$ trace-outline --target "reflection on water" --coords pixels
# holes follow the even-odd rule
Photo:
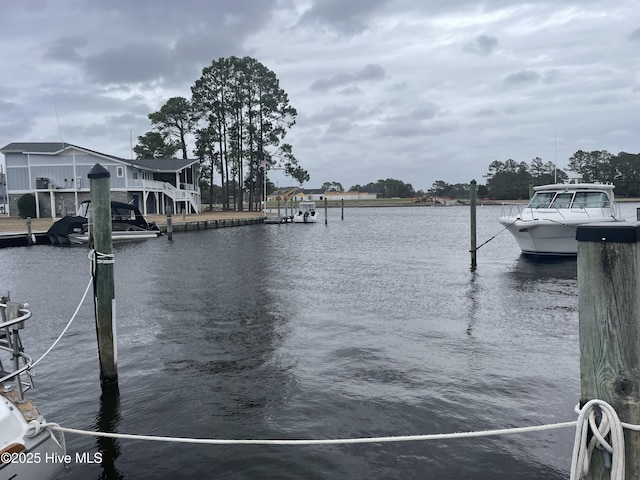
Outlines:
[[[100,397],[100,409],[95,424],[95,430],[101,432],[117,432],[120,419],[120,400],[118,388],[113,387],[107,387]],[[119,480],[124,479],[124,475],[116,468],[116,461],[120,455],[121,451],[118,439],[102,437],[98,437],[96,441],[98,450],[100,456],[102,471],[98,478],[104,480]]]
[[[120,397],[101,396],[91,306],[87,304],[63,343],[39,368],[39,386],[35,399],[49,420],[71,427],[156,435],[213,438],[324,438],[419,434],[530,425],[570,420],[579,392],[576,261],[541,263],[522,258],[513,238],[501,234],[478,251],[478,269],[470,271],[468,208],[432,208],[346,209],[344,222],[330,209],[328,225],[259,225],[178,234],[171,243],[164,238],[115,248]],[[69,452],[103,452],[103,465],[71,465],[62,478],[218,478],[417,479],[428,478],[533,479],[565,478],[569,467],[573,431],[557,431],[545,434],[510,436],[499,439],[335,447],[214,447],[97,440],[75,436],[68,438]],[[35,356],[46,348],[66,323],[87,283],[88,265],[86,250],[39,247],[0,251],[0,268],[14,299],[31,303],[36,323],[25,343]],[[499,206],[478,208],[478,241],[498,233]]]

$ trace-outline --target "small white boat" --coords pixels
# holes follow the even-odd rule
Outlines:
[[[316,208],[315,202],[309,201],[304,202],[300,202],[296,211],[293,217],[293,223],[317,223],[318,214]]]
[[[503,204],[499,221],[515,238],[522,252],[528,255],[551,256],[577,256],[576,230],[578,226],[593,223],[625,221],[621,218],[619,207],[615,201],[613,184],[593,183],[580,183],[579,179],[571,179],[565,183],[534,187],[535,194],[527,205],[521,204]]]
[[[31,358],[24,352],[19,332],[25,327],[25,322],[31,318],[31,312],[16,303],[7,301],[0,304],[2,316],[0,326],[0,479],[47,480],[56,478],[63,471],[67,457],[63,440],[58,440],[49,428],[41,426],[46,421],[36,408],[23,394],[33,386],[28,372],[32,362]]]

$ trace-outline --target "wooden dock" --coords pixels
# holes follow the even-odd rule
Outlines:
[[[265,217],[262,212],[212,211],[206,211],[199,214],[184,215],[174,214],[172,218],[173,232],[180,232],[237,226],[250,225],[264,223]],[[6,247],[25,246],[29,245],[27,230],[26,219],[16,217],[0,216],[0,248]],[[36,241],[36,245],[51,244],[46,233],[54,222],[51,218],[32,219],[32,233]],[[167,227],[166,216],[160,215],[149,215],[144,218],[157,224],[161,231],[166,232]]]

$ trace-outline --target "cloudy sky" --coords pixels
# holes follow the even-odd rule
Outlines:
[[[466,183],[475,177],[481,184],[493,160],[531,161],[536,156],[565,168],[569,156],[579,149],[640,153],[640,11],[635,0],[319,0],[0,0],[0,49],[2,73],[0,84],[0,144],[20,141],[63,141],[129,159],[130,141],[152,129],[147,115],[157,110],[172,96],[190,97],[190,88],[213,59],[234,55],[254,57],[275,73],[298,113],[297,123],[286,136],[302,166],[311,173],[306,187],[319,187],[325,182],[339,182],[345,187],[393,177],[426,191],[436,179],[451,183]],[[276,172],[270,177],[281,186],[294,183]]]

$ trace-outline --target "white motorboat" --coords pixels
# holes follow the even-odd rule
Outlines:
[[[41,425],[46,421],[37,409],[23,394],[33,386],[28,372],[33,360],[24,352],[19,332],[25,327],[25,322],[31,318],[31,312],[19,304],[3,299],[4,303],[0,303],[1,318],[0,331],[0,479],[46,480],[55,478],[63,471],[67,457],[63,440],[58,440],[50,429]]]
[[[540,186],[534,187],[534,195],[528,204],[503,204],[499,221],[515,238],[522,252],[528,255],[551,256],[577,256],[576,230],[578,226],[592,223],[613,222],[622,221],[619,207],[615,201],[613,184],[593,183],[582,183],[577,179],[570,179],[565,183]]]
[[[317,223],[318,214],[316,208],[315,202],[308,201],[298,203],[298,207],[293,217],[293,223]]]

